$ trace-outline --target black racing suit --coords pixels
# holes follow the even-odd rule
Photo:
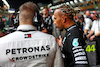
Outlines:
[[[62,51],[65,57],[64,59],[65,67],[90,67],[88,66],[88,62],[87,58],[86,53],[83,47],[85,44],[85,40],[83,38],[83,34],[81,28],[80,28],[76,25],[72,25],[72,26],[65,30],[67,30],[67,31],[65,36],[63,40],[63,42]]]
[[[53,24],[51,16],[49,16],[45,18],[44,21],[44,28],[47,28],[47,33],[52,35],[52,27],[53,29],[52,24]]]

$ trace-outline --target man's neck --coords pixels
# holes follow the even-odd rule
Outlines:
[[[34,25],[31,23],[21,23],[18,25]]]
[[[65,29],[66,29],[75,24],[75,22],[73,21],[67,21],[66,26],[65,24]]]

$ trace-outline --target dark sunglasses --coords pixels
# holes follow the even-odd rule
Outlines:
[[[90,14],[94,14],[96,13],[92,13]]]

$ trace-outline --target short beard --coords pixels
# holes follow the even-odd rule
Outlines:
[[[63,29],[65,28],[61,29],[59,30],[61,31],[65,30]]]

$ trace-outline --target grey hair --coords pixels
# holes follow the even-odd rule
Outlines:
[[[23,4],[19,7],[20,12],[24,10],[28,10],[27,9],[33,12],[37,12],[38,10],[38,8],[36,4],[32,2],[27,2]]]

